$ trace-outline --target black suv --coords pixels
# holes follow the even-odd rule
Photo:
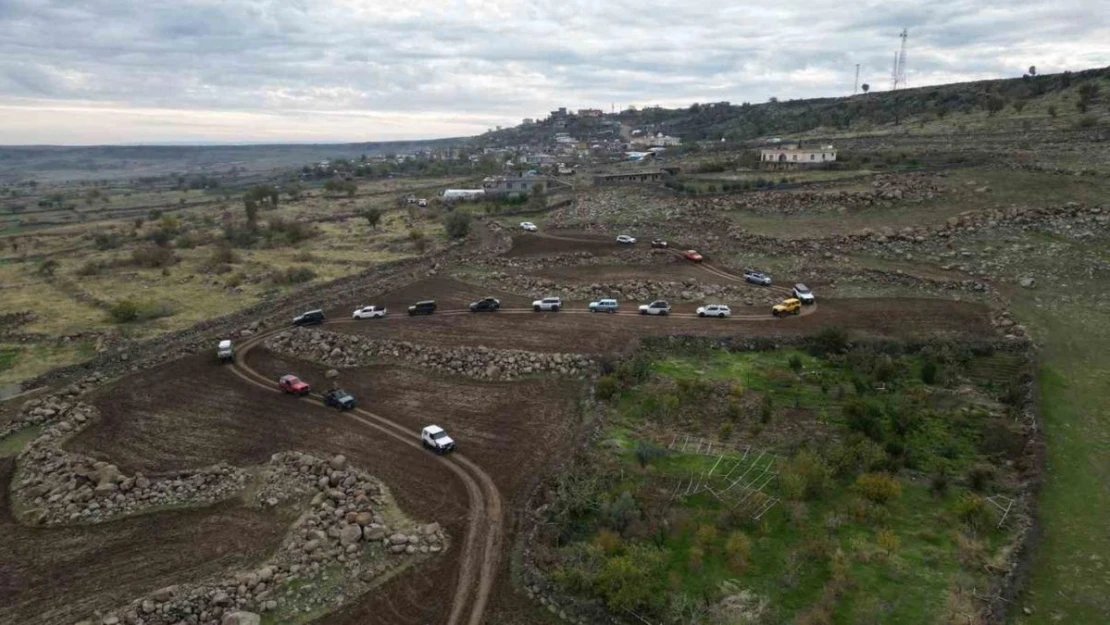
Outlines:
[[[496,311],[499,309],[500,303],[498,299],[490,297],[476,301],[470,304],[469,308],[471,312],[492,311]]]
[[[408,314],[411,316],[420,314],[429,315],[434,313],[436,309],[436,304],[434,300],[427,300],[423,301],[420,301],[413,305],[408,307]]]
[[[323,396],[324,404],[330,407],[335,407],[341,410],[347,410],[352,409],[356,406],[354,397],[343,389],[335,389],[324,392]]]
[[[325,319],[325,316],[322,310],[313,310],[304,313],[294,318],[293,323],[294,326],[316,325],[324,323]]]

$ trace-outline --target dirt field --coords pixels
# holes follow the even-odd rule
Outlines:
[[[327,329],[373,337],[446,345],[486,346],[492,348],[566,352],[599,353],[625,349],[637,336],[666,334],[792,336],[810,333],[826,325],[837,325],[863,334],[906,338],[933,335],[978,336],[991,331],[987,307],[979,304],[933,299],[856,299],[822,300],[814,312],[798,318],[773,319],[768,311],[740,306],[733,309],[737,318],[725,320],[672,316],[665,318],[636,315],[632,301],[624,304],[625,309],[616,315],[584,313],[588,302],[566,302],[565,310],[555,313],[531,313],[527,299],[509,295],[502,296],[502,306],[524,308],[524,312],[445,314],[407,318],[404,311],[408,304],[422,298],[436,299],[441,311],[464,310],[468,303],[487,294],[478,287],[446,278],[431,278],[367,302],[389,307],[392,317],[330,324]],[[347,319],[354,305],[327,310],[330,319]],[[691,313],[699,303],[693,302],[674,303],[676,313]],[[741,320],[739,315],[757,315],[759,320]]]

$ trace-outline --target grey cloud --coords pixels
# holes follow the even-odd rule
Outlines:
[[[1107,32],[1095,1],[999,3],[987,0],[877,1],[779,0],[775,3],[725,4],[704,0],[492,0],[480,3],[463,0],[314,0],[0,0],[0,104],[18,102],[18,98],[43,98],[60,107],[79,102],[179,111],[248,113],[293,131],[308,110],[316,115],[362,113],[403,121],[415,112],[439,118],[509,124],[560,105],[593,106],[663,102],[678,104],[716,99],[743,101],[836,95],[841,84],[847,91],[856,62],[863,66],[863,81],[885,86],[900,29],[910,27],[910,72],[946,80],[1021,72],[1009,59],[1026,56],[1043,71],[1070,69],[1034,55],[1059,47],[1055,59],[1069,58],[1065,51],[1086,44],[1089,58],[1110,64]],[[183,126],[195,129],[202,122],[185,120]],[[411,127],[416,137],[425,131],[422,124]]]

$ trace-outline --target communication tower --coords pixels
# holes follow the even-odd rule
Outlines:
[[[906,88],[906,69],[908,29],[904,28],[899,37],[901,40],[900,51],[895,54],[892,71],[892,84],[891,89],[896,91],[899,87]]]

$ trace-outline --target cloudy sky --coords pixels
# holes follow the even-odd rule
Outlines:
[[[899,30],[909,27],[908,77],[910,86],[1019,75],[1031,64],[1046,73],[1110,65],[1110,7],[1107,0],[772,0],[91,0],[0,0],[0,144],[72,144],[186,142],[345,142],[469,135],[541,115],[556,107],[684,106],[697,101],[748,101],[850,94],[857,62],[861,65],[861,81],[886,90]]]

